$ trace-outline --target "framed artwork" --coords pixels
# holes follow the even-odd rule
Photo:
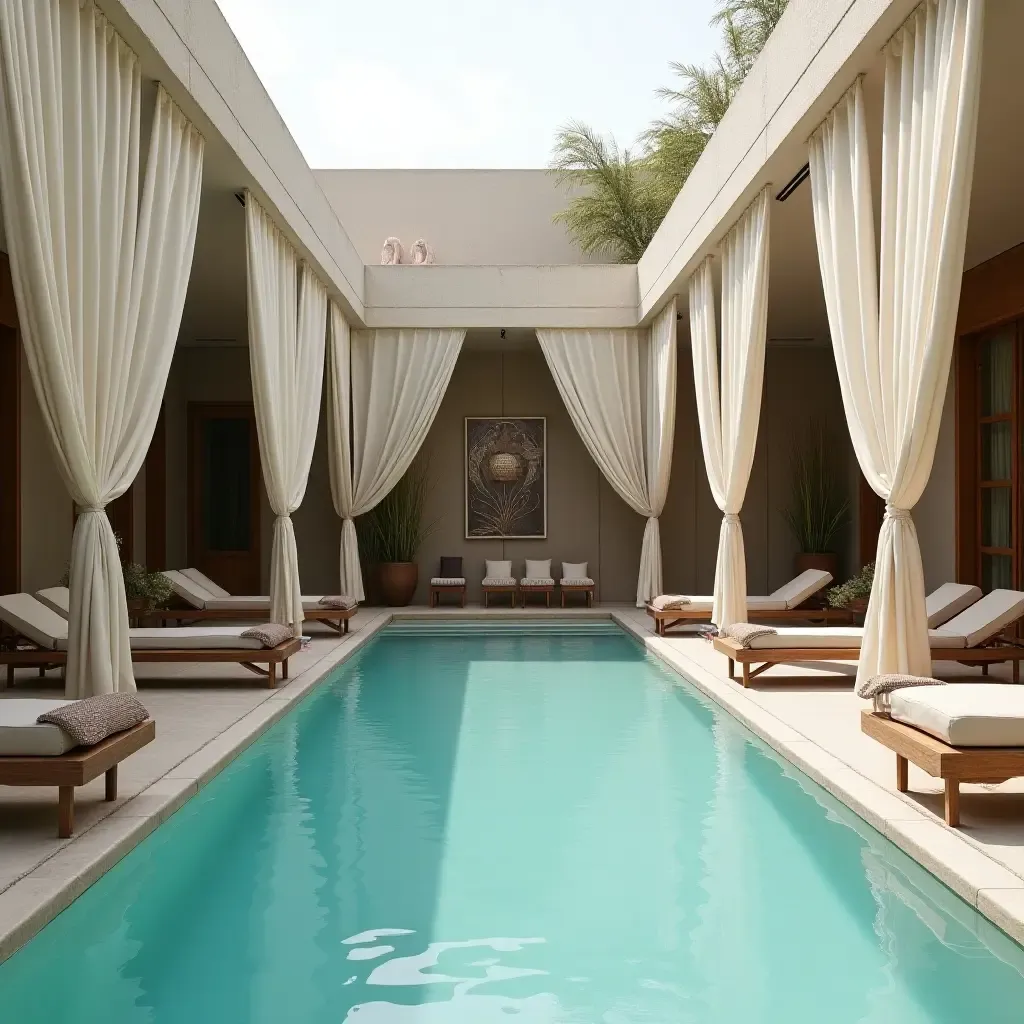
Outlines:
[[[546,417],[466,417],[465,422],[465,534],[467,539],[546,539]]]

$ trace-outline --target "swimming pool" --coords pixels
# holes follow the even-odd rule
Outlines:
[[[233,1024],[252,1021],[279,1024],[492,1024],[496,1022],[599,1024],[932,1024],[1019,1021],[1024,1013],[1024,952],[888,842],[673,675],[615,627],[590,625],[567,632],[404,626],[383,632],[0,968],[0,1019],[6,1024]]]

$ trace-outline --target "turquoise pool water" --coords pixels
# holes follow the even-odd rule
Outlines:
[[[408,628],[387,630],[0,968],[0,1020],[7,1024],[237,1024],[498,1024],[676,1024],[974,1024],[1024,1020],[1023,951],[897,850],[648,657],[626,635],[603,628],[529,635],[507,630],[470,634]]]

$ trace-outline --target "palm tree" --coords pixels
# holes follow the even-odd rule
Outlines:
[[[561,185],[569,185],[581,191],[554,220],[564,224],[584,253],[608,251],[620,262],[637,262],[664,215],[664,211],[655,205],[650,184],[650,174],[642,160],[635,159],[628,149],[620,151],[614,139],[602,137],[587,125],[572,120],[559,130],[551,166]]]
[[[681,80],[680,87],[658,89],[658,96],[673,105],[668,115],[655,121],[640,139],[644,154],[638,158],[579,122],[571,122],[558,131],[551,166],[560,181],[582,190],[554,220],[561,223],[585,253],[607,251],[623,262],[637,262],[729,107],[734,96],[785,9],[788,0],[719,0],[711,22],[722,27],[722,49],[707,66],[672,62],[671,69]]]

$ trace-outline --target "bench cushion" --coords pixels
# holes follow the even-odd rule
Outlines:
[[[954,747],[1024,747],[1024,687],[1018,685],[990,683],[963,683],[938,686],[925,686],[894,692],[890,699],[890,715],[894,720],[921,730]]]
[[[74,748],[76,742],[57,725],[36,722],[38,716],[73,702],[65,700],[30,698],[0,698],[0,756],[58,756]]]

